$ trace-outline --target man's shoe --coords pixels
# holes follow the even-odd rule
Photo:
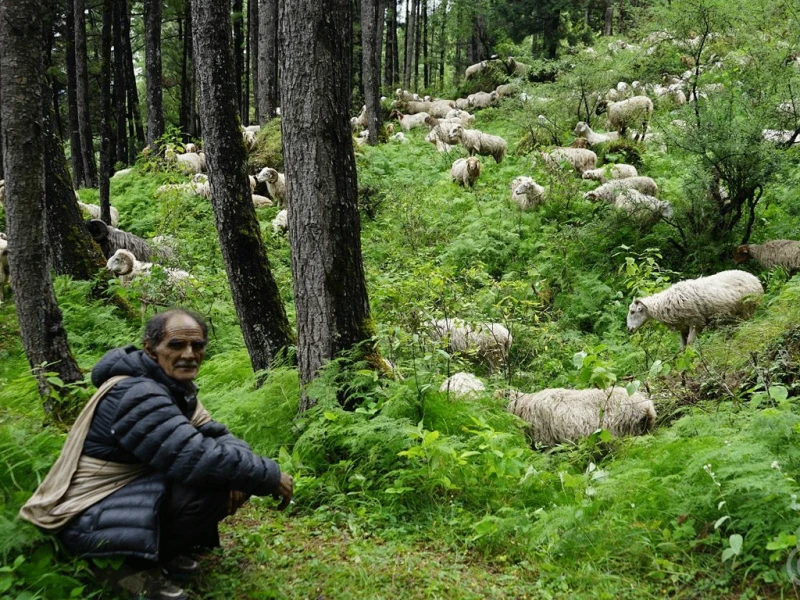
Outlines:
[[[162,569],[163,573],[172,579],[182,580],[192,577],[200,572],[200,565],[198,561],[189,556],[183,555],[179,555],[168,561],[162,563]]]
[[[116,582],[116,586],[136,600],[188,600],[188,597],[182,589],[172,583],[163,575],[159,569],[153,569],[146,571],[140,571],[122,578]]]

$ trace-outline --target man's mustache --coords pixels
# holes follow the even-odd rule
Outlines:
[[[198,363],[194,361],[189,361],[191,362],[177,362],[175,365],[176,368],[189,367],[194,368],[198,367]]]

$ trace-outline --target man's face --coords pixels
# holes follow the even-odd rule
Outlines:
[[[165,334],[163,340],[155,347],[145,344],[145,352],[152,358],[157,361],[162,370],[170,377],[181,382],[189,382],[197,377],[200,365],[204,357],[207,342],[198,323],[189,316],[181,314],[175,314],[168,319],[165,325]]]

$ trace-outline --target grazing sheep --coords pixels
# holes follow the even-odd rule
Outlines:
[[[657,222],[662,218],[672,218],[672,207],[668,202],[640,192],[635,189],[623,189],[616,197],[613,204],[616,208],[626,213],[629,217],[643,225],[651,225]]]
[[[1,305],[5,295],[5,287],[10,284],[10,275],[8,259],[8,246],[6,234],[0,232],[0,303]]]
[[[518,91],[518,86],[515,84],[503,84],[498,86],[495,90],[499,97],[509,97],[515,95]]]
[[[448,100],[437,100],[429,104],[428,110],[422,112],[427,112],[430,116],[438,118],[445,118],[450,111],[455,107],[455,102]]]
[[[468,128],[473,125],[475,120],[475,116],[464,110],[456,108],[449,111],[445,116],[445,120],[451,120],[458,119],[464,128]]]
[[[285,175],[272,168],[266,167],[257,175],[257,180],[261,182],[266,181],[269,194],[277,202],[279,206],[284,207],[286,200],[286,192]]]
[[[408,131],[413,128],[420,127],[425,125],[425,121],[430,115],[424,112],[412,115],[410,114],[404,114],[396,109],[392,111],[390,118],[397,118],[403,130]]]
[[[795,130],[782,130],[764,129],[762,132],[762,138],[767,141],[777,144],[788,144],[795,136]],[[800,136],[798,136],[794,139],[793,144],[800,144]]]
[[[610,164],[599,168],[585,171],[582,176],[583,179],[598,181],[603,184],[609,180],[624,179],[638,176],[638,172],[634,166],[625,164]]]
[[[643,435],[655,427],[656,413],[654,404],[644,392],[637,392],[630,396],[624,388],[614,387],[606,390],[594,389],[577,390],[560,388],[545,389],[533,394],[513,393],[507,410],[524,420],[528,425],[534,442],[539,445],[550,446],[567,442],[574,442],[589,436],[600,428],[605,429],[615,436]]]
[[[539,205],[545,201],[545,188],[535,182],[531,177],[525,176],[521,176],[514,179],[510,184],[511,190],[511,199],[519,204],[520,208],[524,211]]]
[[[609,103],[607,107],[607,115],[609,124],[609,128],[617,131],[620,137],[624,137],[628,128],[633,125],[640,127],[639,139],[643,139],[646,133],[650,117],[653,111],[653,104],[649,97],[645,96],[635,96],[629,99]]]
[[[268,198],[264,196],[256,194],[252,194],[251,196],[253,204],[256,209],[262,208],[269,207],[273,206],[273,202]]]
[[[430,114],[429,111],[432,105],[432,102],[416,101],[410,101],[405,104],[405,109],[407,114],[412,115],[422,113]]]
[[[458,372],[446,379],[439,388],[439,392],[444,392],[452,396],[457,399],[466,399],[477,396],[486,391],[485,385],[474,374],[463,372]]]
[[[112,178],[120,178],[125,176],[133,172],[133,168],[126,168],[115,172],[112,176]],[[0,202],[0,205],[2,205],[2,202]]]
[[[465,71],[465,80],[468,80],[479,73],[488,66],[488,61],[485,60],[478,63],[468,66]]]
[[[495,90],[489,93],[485,92],[478,92],[467,97],[469,106],[478,109],[486,108],[495,104],[499,96]]]
[[[729,317],[750,318],[754,309],[754,302],[744,302],[748,296],[761,296],[764,292],[758,278],[744,271],[728,270],[710,276],[678,282],[667,289],[651,296],[634,300],[630,305],[626,323],[630,333],[634,332],[650,319],[658,320],[681,334],[681,349],[692,344],[697,334],[716,317]]]
[[[442,135],[441,132],[437,132],[438,126],[428,133],[425,139],[426,142],[434,143],[436,146],[438,152],[444,153],[452,151],[453,146],[442,139]],[[449,139],[449,137],[445,137],[445,139]]]
[[[367,106],[363,105],[361,111],[357,117],[352,117],[350,120],[351,128],[353,132],[357,132],[366,128],[368,124],[367,122],[366,107]]]
[[[184,150],[185,153],[196,153],[198,152],[198,148],[196,144],[190,142],[185,145]]]
[[[401,132],[397,132],[389,138],[392,141],[398,142],[403,144],[407,144],[409,141],[405,135],[405,134]]]
[[[455,107],[460,110],[465,110],[469,108],[470,106],[469,100],[464,98],[459,98],[455,100]]]
[[[279,211],[275,218],[273,219],[272,224],[273,232],[276,234],[280,234],[286,232],[288,229],[288,213],[286,209],[282,209],[284,210]]]
[[[569,162],[572,167],[581,174],[587,170],[596,168],[597,156],[593,151],[583,148],[559,147],[547,153],[540,153],[543,160],[549,167],[554,167],[563,161]]]
[[[401,88],[398,88],[395,93],[397,100],[401,102],[405,102],[410,101],[415,99],[416,95],[406,90],[402,90]]]
[[[479,359],[486,360],[491,371],[496,370],[505,359],[512,344],[512,337],[508,330],[500,323],[483,323],[469,324],[458,318],[431,320],[431,337],[435,340],[448,340],[448,346],[452,352],[465,352],[474,351]]]
[[[453,181],[467,187],[472,187],[480,175],[481,171],[481,164],[477,158],[473,157],[467,158],[458,158],[452,165],[450,174]]]
[[[582,121],[575,126],[574,135],[578,138],[583,138],[587,140],[590,145],[595,145],[605,143],[616,140],[620,137],[617,132],[611,132],[603,134],[594,132],[588,124]]]
[[[166,260],[172,258],[173,252],[171,248],[159,244],[154,240],[152,245],[143,239],[131,233],[109,226],[99,219],[92,219],[85,224],[91,236],[99,245],[104,256],[108,259],[118,250],[126,250],[132,253],[137,260],[144,262],[150,261],[156,258]]]
[[[101,219],[101,210],[100,206],[93,204],[88,204],[81,202],[78,198],[77,202],[80,209],[85,213],[89,215],[94,219]],[[115,207],[111,206],[110,208],[111,224],[114,228],[118,225],[119,219],[119,212]],[[77,192],[76,194],[76,200],[77,198]]]
[[[527,64],[516,61],[513,57],[509,57],[505,62],[506,68],[510,74],[520,76],[524,76],[528,74],[529,68]]]
[[[176,154],[176,160],[178,165],[181,170],[187,173],[195,174],[202,173],[204,169],[203,166],[203,161],[197,153],[187,153],[181,154]]]
[[[256,146],[256,135],[254,132],[243,129],[242,134],[245,147],[247,153],[251,152]]]
[[[132,252],[122,249],[118,249],[108,260],[106,267],[117,276],[121,278],[123,285],[129,283],[132,279],[150,272],[154,263],[137,261]],[[192,276],[184,270],[165,268],[169,283],[173,284],[190,278]]]
[[[594,201],[602,200],[609,203],[613,203],[618,195],[624,190],[633,189],[643,194],[654,196],[658,196],[658,187],[655,181],[649,177],[638,176],[621,179],[615,179],[607,182],[595,189],[585,193],[583,197],[587,200]]]
[[[202,172],[206,172],[207,170],[207,164],[205,152],[201,151],[197,153],[199,158],[200,158],[201,162]]]
[[[465,129],[460,125],[456,125],[451,132],[451,142],[459,142],[469,152],[470,156],[475,154],[492,156],[497,163],[501,163],[505,155],[507,148],[507,143],[503,138],[472,129],[473,130]]]
[[[776,266],[780,266],[790,274],[800,271],[800,242],[793,240],[773,240],[760,244],[746,244],[738,247],[733,257],[733,261],[737,264],[741,264],[752,257],[765,268],[770,269]]]

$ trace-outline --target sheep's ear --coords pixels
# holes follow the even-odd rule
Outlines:
[[[635,299],[633,303],[635,307],[636,306],[639,307],[639,306],[643,306],[643,304],[640,299]]]

